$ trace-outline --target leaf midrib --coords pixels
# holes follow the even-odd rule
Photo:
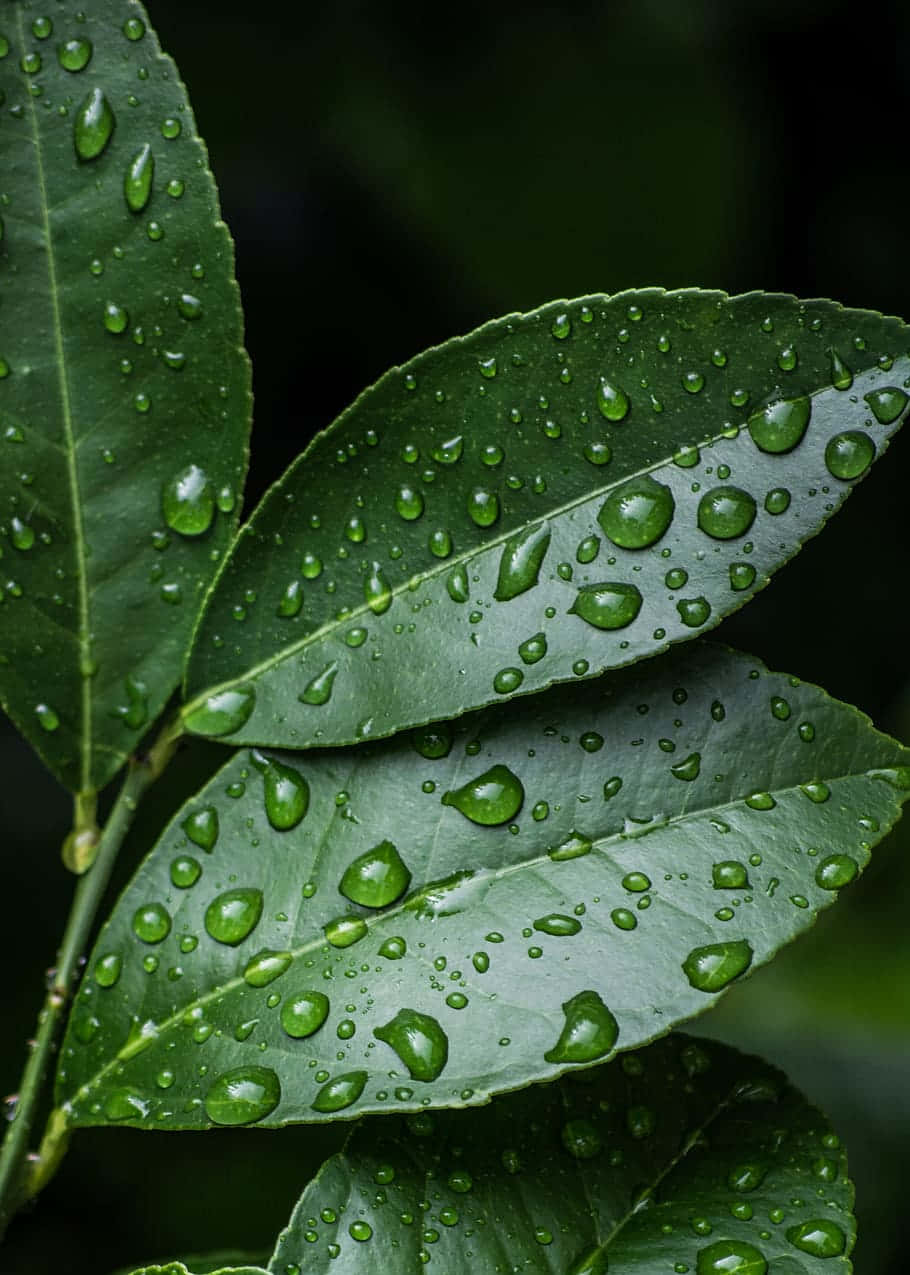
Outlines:
[[[108,1073],[121,1064],[146,1052],[146,1048],[152,1048],[192,1010],[205,1007],[213,1001],[247,985],[241,973],[182,1006],[161,1023],[157,1023],[149,1045],[137,1052],[134,1044],[124,1046],[94,1076],[80,1084],[73,1098],[87,1093],[101,1083]],[[744,799],[740,796],[720,804],[689,809],[672,817],[656,831],[680,825],[711,812],[718,812],[733,808]],[[414,900],[421,894],[420,889],[408,895],[397,904],[373,916],[361,917],[367,927],[366,939],[374,927],[413,909]],[[497,869],[489,870],[489,881],[499,881],[518,871],[529,870],[552,861],[546,853]],[[298,948],[291,950],[292,966],[302,958],[322,948],[328,941],[321,929],[318,937],[309,940]],[[629,839],[620,831],[592,841],[592,852],[604,852],[604,848]],[[857,771],[842,775],[825,777],[825,782],[833,783],[860,777]],[[780,796],[799,790],[800,784],[793,784],[785,787],[770,789],[772,793]],[[66,1115],[72,1110],[73,1099],[67,1099],[61,1106]],[[437,883],[427,882],[423,889]]]
[[[83,792],[91,790],[92,756],[92,710],[91,681],[87,669],[91,662],[90,639],[89,600],[87,582],[87,561],[81,495],[77,468],[74,427],[57,282],[57,271],[52,234],[49,202],[36,104],[38,99],[28,93],[29,114],[46,248],[49,287],[64,439],[69,491],[72,506],[74,545],[78,594],[79,627],[78,631],[80,692],[81,696],[80,731],[80,787]],[[19,47],[25,49],[25,35],[23,11],[19,5],[16,15]]]

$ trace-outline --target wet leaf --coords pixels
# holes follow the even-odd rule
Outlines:
[[[206,153],[173,62],[161,53],[142,6],[131,0],[92,0],[78,16],[62,9],[40,20],[33,4],[10,0],[2,8],[5,56],[0,62],[0,91],[5,99],[3,196],[0,229],[5,321],[0,332],[0,548],[0,696],[4,707],[61,781],[74,790],[95,790],[108,781],[136,745],[175,687],[200,598],[232,533],[245,470],[251,398],[231,242],[220,215]],[[50,37],[35,38],[34,23],[50,22]]]
[[[910,792],[910,751],[872,729],[866,717],[819,691],[722,648],[697,643],[656,662],[587,684],[346,753],[277,754],[242,749],[176,816],[121,898],[97,942],[69,1022],[58,1073],[58,1098],[73,1125],[121,1123],[158,1129],[347,1118],[364,1113],[483,1103],[493,1094],[572,1071],[641,1045],[714,1003],[717,994],[801,932],[863,868]],[[309,808],[294,826],[283,824],[276,794],[296,810],[305,784]]]
[[[260,1266],[245,1266],[224,1265],[226,1258],[220,1257],[215,1259],[189,1259],[189,1266],[180,1260],[150,1265],[128,1272],[124,1271],[122,1275],[268,1275]]]
[[[756,293],[730,299],[720,292],[650,290],[550,304],[531,314],[500,319],[390,371],[319,437],[270,492],[235,545],[209,598],[187,669],[188,728],[236,742],[296,748],[359,741],[639,660],[709,629],[748,600],[833,514],[902,421],[907,406],[908,333],[900,321],[827,303]],[[233,691],[243,695],[244,713],[212,720],[205,699]]]
[[[272,1275],[300,1269],[310,1275],[356,1275],[378,1269],[397,1275],[424,1269],[458,1272],[526,1271],[541,1275],[601,1275],[609,1269],[628,1275],[662,1275],[669,1271],[708,1275],[798,1275],[818,1269],[844,1275],[856,1233],[846,1158],[826,1118],[768,1064],[711,1041],[676,1035],[591,1073],[535,1092],[510,1095],[475,1113],[421,1113],[407,1119],[367,1120],[307,1187],[268,1267]],[[826,1253],[841,1260],[821,1262],[806,1244],[805,1236],[824,1236]]]

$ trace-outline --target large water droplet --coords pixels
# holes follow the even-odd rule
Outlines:
[[[674,497],[669,487],[659,483],[649,475],[642,475],[624,484],[609,495],[600,510],[598,520],[605,533],[615,545],[629,549],[643,548],[653,544],[663,536],[672,521],[675,506]]]
[[[693,949],[681,965],[691,986],[704,992],[711,993],[719,991],[749,968],[753,957],[753,949],[745,939],[730,942],[703,946]]]
[[[671,766],[671,772],[674,777],[682,781],[691,782],[698,778],[700,773],[701,755],[695,752],[679,762]]]
[[[614,630],[624,628],[633,622],[641,609],[642,595],[636,586],[622,582],[604,582],[597,584],[586,585],[579,589],[576,599],[568,613],[575,614],[594,627],[603,630]]]
[[[80,72],[87,66],[92,57],[93,47],[90,40],[83,38],[73,38],[62,43],[58,49],[58,60],[61,67],[72,73]]]
[[[846,1238],[842,1229],[830,1219],[811,1219],[788,1229],[786,1233],[788,1241],[796,1248],[814,1257],[823,1258],[830,1258],[838,1256],[843,1253],[846,1245]]]
[[[827,890],[838,890],[853,882],[858,874],[859,869],[856,860],[846,854],[834,854],[827,857],[819,863],[815,873],[815,881],[818,886]]]
[[[137,153],[127,168],[124,179],[124,195],[128,206],[133,213],[140,213],[145,209],[151,196],[155,166],[155,159],[150,145],[146,144]]]
[[[448,1060],[448,1036],[435,1018],[412,1009],[404,1008],[386,1024],[374,1029],[373,1035],[393,1049],[407,1069],[411,1079],[428,1083],[433,1081],[440,1075]]]
[[[562,1004],[565,1022],[556,1046],[545,1054],[546,1061],[559,1064],[592,1062],[605,1056],[613,1050],[619,1034],[619,1027],[615,1018],[596,991],[586,989]]]
[[[181,825],[189,839],[207,853],[211,853],[217,841],[219,830],[219,822],[218,813],[215,807],[206,807],[188,816]]]
[[[171,928],[171,917],[164,905],[160,903],[154,902],[138,908],[133,917],[132,926],[134,932],[141,941],[148,944],[157,944],[163,941],[169,933]]]
[[[203,534],[211,525],[215,510],[215,493],[214,488],[204,470],[195,464],[191,464],[174,476],[164,487],[162,493],[162,510],[167,525],[173,530],[184,536],[193,537]]]
[[[699,502],[697,519],[700,529],[715,539],[728,540],[742,536],[751,527],[756,515],[756,502],[750,493],[733,486],[721,486],[706,492]]]
[[[762,1252],[746,1241],[734,1240],[721,1240],[699,1251],[697,1258],[697,1275],[766,1275],[768,1267],[767,1262]]]
[[[280,831],[290,830],[302,821],[308,811],[310,792],[308,782],[297,770],[281,762],[254,752],[251,756],[263,775],[264,801],[267,818],[272,827]]]
[[[597,405],[602,416],[607,420],[613,422],[622,421],[628,414],[630,405],[628,397],[621,388],[611,383],[605,378],[601,378],[600,384],[597,395]]]
[[[285,1000],[280,1013],[280,1022],[285,1033],[293,1039],[302,1039],[314,1034],[325,1022],[330,1010],[329,998],[319,991],[306,991]]]
[[[382,908],[396,901],[406,890],[411,880],[411,874],[393,843],[386,839],[354,860],[343,873],[339,888],[340,892],[352,902],[369,908]]]
[[[547,654],[548,643],[544,632],[538,632],[518,645],[518,653],[523,663],[527,665],[534,665]]]
[[[281,976],[291,965],[293,958],[292,953],[288,951],[277,951],[270,949],[264,949],[251,958],[244,969],[243,974],[244,981],[250,986],[259,988],[267,986]]]
[[[260,890],[253,888],[237,888],[225,892],[213,899],[206,910],[204,921],[206,932],[219,943],[235,946],[247,938],[259,922],[263,906],[263,896]]]
[[[524,800],[524,789],[522,783],[512,771],[502,764],[497,764],[456,790],[449,790],[442,798],[442,804],[452,806],[472,822],[484,826],[495,826],[510,821],[519,812]]]
[[[445,724],[439,724],[417,728],[412,732],[411,739],[412,745],[417,753],[426,759],[437,760],[444,758],[451,751],[453,737],[451,728]]]
[[[271,1068],[256,1066],[242,1066],[223,1073],[214,1082],[206,1095],[204,1104],[207,1115],[213,1123],[225,1126],[236,1126],[249,1124],[260,1120],[275,1110],[281,1100],[281,1088],[278,1076]]]
[[[498,580],[494,596],[499,601],[511,600],[537,584],[540,571],[551,540],[550,530],[543,524],[538,524],[523,530],[508,540],[504,546],[499,566]]]
[[[467,505],[469,516],[476,525],[483,528],[493,525],[498,519],[500,511],[499,499],[496,494],[476,487],[469,496]]]
[[[579,933],[582,928],[581,922],[574,917],[557,913],[552,913],[536,919],[533,923],[533,928],[539,932],[558,937],[573,936]]]
[[[897,387],[884,387],[863,395],[878,423],[885,425],[893,423],[901,414],[909,401],[907,393]]]
[[[715,889],[729,889],[744,890],[749,888],[748,874],[745,865],[738,861],[728,860],[714,863],[712,870],[712,884]]]
[[[116,123],[114,113],[108,100],[100,87],[95,87],[86,97],[75,114],[74,123],[74,143],[78,157],[83,160],[92,160],[101,155],[109,143]]]
[[[825,450],[825,463],[831,475],[843,481],[854,479],[862,475],[871,464],[875,456],[875,445],[870,436],[860,431],[846,431],[833,437],[828,443]]]
[[[350,1107],[360,1097],[369,1077],[367,1071],[354,1071],[343,1075],[327,1082],[319,1091],[311,1106],[313,1110],[324,1113],[333,1113]]]
[[[329,921],[324,927],[324,933],[327,940],[334,948],[345,948],[350,946],[364,938],[368,932],[368,926],[362,918],[354,916],[342,916]]]
[[[440,464],[447,465],[455,464],[460,459],[463,452],[463,435],[457,435],[432,446],[429,451],[433,460]]]
[[[753,440],[761,451],[774,454],[785,453],[796,447],[805,434],[811,416],[811,401],[806,396],[793,399],[779,399],[767,405],[749,420],[748,427]]]
[[[364,579],[364,596],[366,604],[374,614],[380,615],[387,611],[391,605],[393,600],[392,590],[381,564],[374,561],[370,572]]]
[[[307,684],[305,688],[297,698],[301,702],[313,706],[322,706],[330,700],[334,681],[338,671],[338,666],[336,662],[332,662]]]

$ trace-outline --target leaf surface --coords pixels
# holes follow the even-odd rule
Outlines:
[[[426,1267],[453,1275],[486,1275],[518,1269],[531,1275],[602,1275],[607,1269],[629,1275],[662,1275],[671,1270],[713,1275],[841,1275],[848,1271],[855,1230],[846,1158],[826,1118],[766,1063],[713,1042],[677,1035],[571,1081],[499,1099],[483,1112],[418,1114],[407,1119],[367,1120],[306,1189],[269,1265],[272,1275],[299,1269],[309,1275],[352,1275],[380,1269],[390,1275],[412,1275]],[[810,1253],[807,1235],[824,1241],[825,1257]]]
[[[222,1258],[211,1261],[203,1259],[194,1260],[190,1259],[190,1265],[177,1261],[148,1265],[133,1271],[131,1275],[268,1275],[260,1266],[225,1266]]]
[[[637,1047],[711,1005],[719,991],[805,929],[864,866],[910,792],[910,753],[817,688],[765,670],[749,657],[698,643],[654,664],[513,706],[345,753],[277,754],[242,749],[175,818],[120,899],[97,944],[67,1030],[58,1074],[58,1097],[74,1125],[120,1122],[154,1128],[324,1120],[376,1112],[469,1104]]]
[[[104,0],[51,6],[8,0],[0,13],[0,90],[4,94],[0,346],[0,548],[0,697],[5,708],[57,776],[71,789],[97,790],[114,774],[173,691],[201,596],[230,537],[245,472],[251,398],[231,240],[221,219],[208,161],[174,64],[162,54],[142,6],[132,0]]]
[[[527,315],[500,319],[389,372],[316,440],[267,496],[238,540],[207,602],[187,669],[187,727],[236,742],[295,748],[365,739],[636,661],[706,630],[750,598],[830,517],[906,415],[909,332],[899,320],[781,295],[649,290],[551,304]]]

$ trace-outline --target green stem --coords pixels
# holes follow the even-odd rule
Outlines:
[[[130,761],[126,778],[101,836],[97,855],[90,869],[79,880],[58,955],[58,963],[38,1019],[38,1027],[21,1080],[15,1113],[0,1149],[0,1239],[18,1208],[46,1184],[65,1153],[68,1130],[59,1112],[52,1113],[39,1156],[26,1168],[30,1135],[60,1025],[71,1000],[83,956],[118,853],[133,820],[141,797],[163,770],[173,754],[180,735],[179,724],[169,723],[148,755]]]

